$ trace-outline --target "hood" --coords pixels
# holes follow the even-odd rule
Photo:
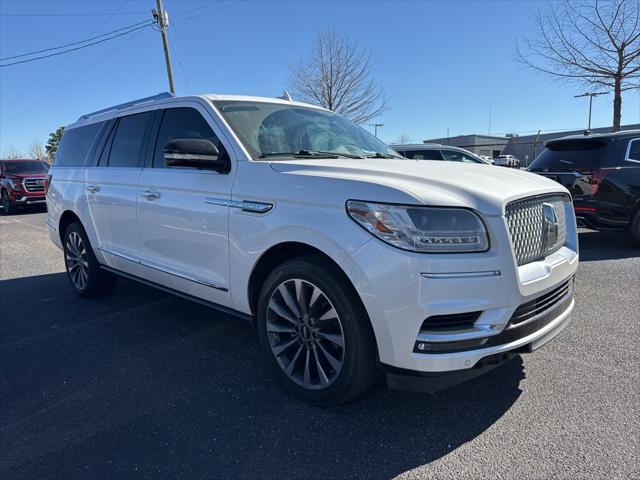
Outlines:
[[[568,193],[566,189],[556,182],[541,176],[523,171],[488,165],[441,161],[386,159],[296,159],[272,162],[271,167],[280,173],[342,179],[371,183],[393,188],[409,194],[415,203],[421,203],[426,205],[449,206],[472,208],[489,215],[502,215],[506,203],[521,198],[548,193]],[[360,198],[362,200],[390,201],[379,198]]]
[[[13,180],[17,180],[21,181],[22,179],[29,178],[34,178],[38,179],[47,177],[47,173],[38,172],[36,173],[15,173],[7,174],[7,177]]]

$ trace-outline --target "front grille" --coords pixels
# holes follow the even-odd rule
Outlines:
[[[44,192],[45,188],[44,187],[44,179],[25,179],[24,182],[24,186],[26,191],[31,192]]]
[[[518,266],[523,265],[547,256],[561,248],[566,243],[566,219],[565,204],[569,202],[569,198],[560,194],[526,198],[509,203],[506,207],[505,214]],[[555,212],[556,226],[545,215],[546,203]]]
[[[430,331],[441,331],[465,329],[473,328],[473,324],[479,317],[481,313],[480,311],[455,314],[451,314],[431,316],[426,319],[421,326],[421,330]]]

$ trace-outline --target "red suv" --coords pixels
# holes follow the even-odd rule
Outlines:
[[[11,159],[9,160],[0,160],[0,197],[2,208],[5,214],[10,214],[14,212],[17,206],[32,206],[45,204],[45,193],[48,171],[48,164],[39,160],[25,160]]]

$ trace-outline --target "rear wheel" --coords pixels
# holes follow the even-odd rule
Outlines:
[[[99,265],[83,228],[79,223],[74,222],[70,224],[65,233],[64,242],[64,255],[67,274],[73,289],[79,296],[87,298],[100,296],[109,293],[115,288],[117,277],[101,269]]]
[[[6,215],[10,215],[14,213],[15,213],[16,207],[9,197],[9,196],[6,190],[3,190],[1,194],[1,201],[3,212]]]
[[[269,276],[263,285],[258,304],[257,321],[262,350],[282,384],[291,392],[305,401],[323,405],[338,404],[351,400],[371,387],[379,375],[376,365],[376,356],[374,339],[367,315],[351,286],[343,276],[317,257],[306,257],[289,261],[277,267]]]

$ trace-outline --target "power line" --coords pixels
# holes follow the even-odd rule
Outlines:
[[[2,110],[29,91],[43,80],[49,77],[50,74],[64,63],[69,57],[67,56],[63,56],[50,68],[45,71],[33,82],[26,88],[1,106],[0,105],[0,110]],[[96,33],[109,23],[114,16],[128,4],[129,4],[131,0],[125,0],[117,9],[112,16],[110,16],[89,32],[90,37]]]
[[[81,44],[100,38],[135,27],[142,24],[151,22],[149,20],[146,20],[124,27],[99,35],[92,37],[79,41],[67,44],[34,51],[4,58],[0,58],[0,61],[4,61],[33,55],[49,51],[57,50]]]
[[[17,61],[2,65],[0,65],[0,68],[31,62],[44,59],[82,49],[99,44],[148,27],[154,23],[152,21],[148,21],[146,24],[133,28],[121,33],[93,42],[82,45],[81,46],[58,52],[33,58],[22,60]]]
[[[90,13],[77,13],[79,12],[71,13],[4,13],[0,14],[1,17],[73,17],[96,16],[103,16],[126,15],[135,15],[146,14],[149,12],[145,10],[146,11],[119,12],[109,13],[110,12]]]

